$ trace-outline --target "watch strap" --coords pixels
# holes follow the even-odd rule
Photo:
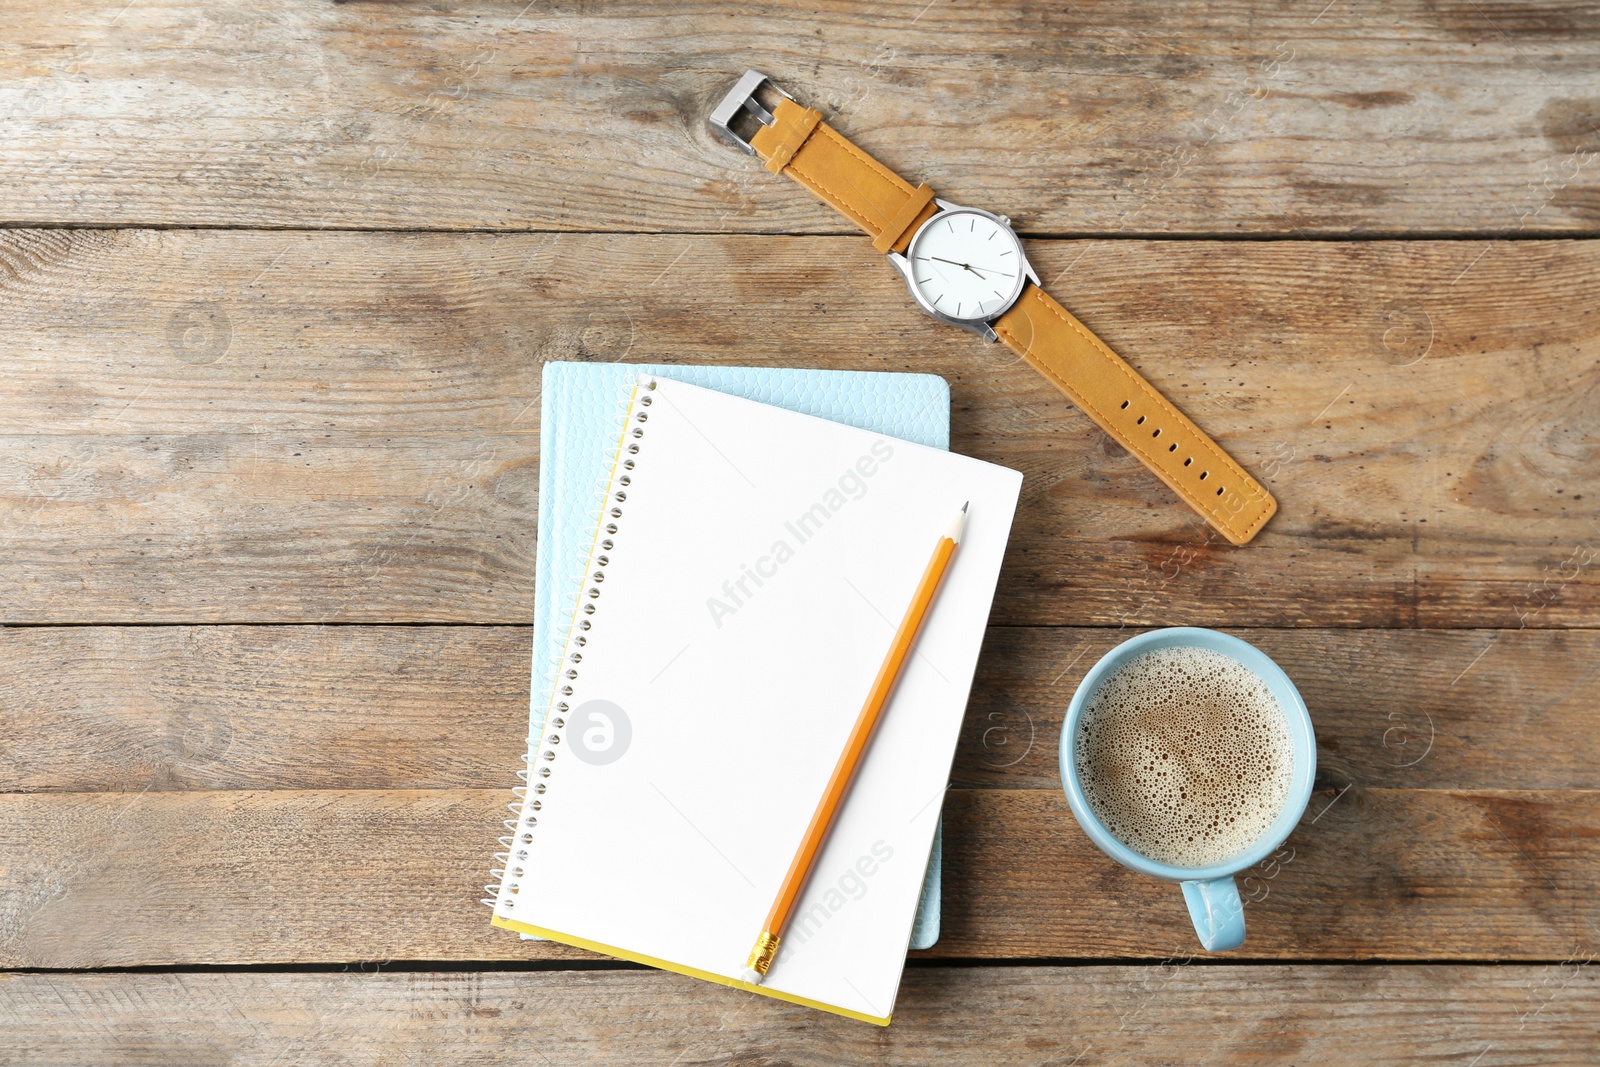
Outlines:
[[[1029,283],[1013,307],[992,323],[994,332],[1124,446],[1235,545],[1248,543],[1276,511],[1276,500],[1214,442],[1079,321],[1039,288]],[[818,112],[784,96],[747,142],[769,171],[790,176],[869,234],[878,252],[904,252],[920,226],[940,210],[928,185],[912,186],[832,128]],[[749,92],[765,77],[751,72]]]
[[[992,324],[996,334],[1141,461],[1236,546],[1248,543],[1276,511],[1276,500],[1209,437],[1076,318],[1040,288],[1029,283],[1014,306]]]
[[[760,126],[748,142],[771,173],[788,175],[849,219],[874,239],[874,247],[881,253],[904,251],[917,228],[937,211],[933,190],[924,184],[914,187],[823,122],[820,112],[783,98],[773,110],[773,124]]]

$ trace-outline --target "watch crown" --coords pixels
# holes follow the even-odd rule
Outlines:
[[[1001,222],[1008,226],[1012,223],[1008,216],[1002,215],[1000,217]]]

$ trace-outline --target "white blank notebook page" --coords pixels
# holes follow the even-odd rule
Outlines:
[[[557,699],[569,707],[549,713],[523,821],[496,917],[684,968],[730,978],[738,977],[935,545],[964,502],[971,501],[963,539],[767,977],[766,988],[882,1020],[892,1012],[920,890],[1022,477],[1006,468],[670,380],[646,378],[634,390],[624,442],[608,495],[590,572],[568,642]]]

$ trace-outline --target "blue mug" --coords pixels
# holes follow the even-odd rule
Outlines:
[[[1271,659],[1247,642],[1220,632],[1203,628],[1177,627],[1151,631],[1125,641],[1102,657],[1085,675],[1071,701],[1063,728],[1059,757],[1062,780],[1072,812],[1089,838],[1114,860],[1135,871],[1180,884],[1199,940],[1208,952],[1237,949],[1245,939],[1243,904],[1233,875],[1252,867],[1273,853],[1297,825],[1307,805],[1315,773],[1315,742],[1311,720],[1303,699],[1289,677]],[[1244,665],[1267,684],[1285,715],[1292,745],[1293,767],[1288,796],[1276,819],[1254,844],[1224,862],[1204,868],[1183,868],[1151,859],[1124,845],[1103,826],[1089,805],[1076,770],[1076,730],[1090,695],[1119,667],[1143,653],[1170,647],[1197,647],[1215,651]]]

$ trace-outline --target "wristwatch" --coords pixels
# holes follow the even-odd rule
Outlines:
[[[919,308],[936,319],[1008,345],[1150,469],[1230,541],[1238,546],[1249,542],[1276,511],[1275,499],[1221,448],[1067,310],[1046,294],[1006,216],[943,201],[925,183],[913,187],[829,126],[817,110],[801,105],[757,70],[748,70],[710,115],[711,125],[775,173],[786,173],[864,230],[903,278]]]

